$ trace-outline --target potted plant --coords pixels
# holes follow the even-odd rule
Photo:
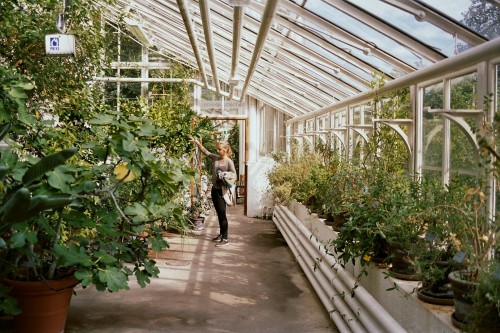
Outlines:
[[[108,127],[114,135],[104,148],[109,154],[99,155],[100,147],[98,138],[88,142],[80,149],[95,152],[89,156],[78,154],[80,158],[94,163],[48,164],[53,169],[41,168],[39,163],[52,162],[52,154],[32,166],[29,161],[39,161],[35,156],[23,154],[24,161],[13,151],[2,152],[4,184],[2,232],[2,260],[0,270],[1,276],[13,280],[35,280],[48,281],[62,272],[74,277],[73,281],[86,287],[92,284],[99,290],[116,291],[127,288],[129,277],[134,276],[143,288],[159,271],[154,260],[147,257],[150,249],[160,252],[169,246],[161,235],[167,227],[181,226],[184,220],[182,210],[168,199],[191,179],[186,167],[172,159],[163,164],[156,155],[150,153],[145,138],[159,133],[154,131],[148,135],[144,130],[151,127],[135,119],[132,123],[97,118],[91,121],[94,127]],[[29,213],[23,221],[9,222],[9,212],[31,212],[21,207],[9,208],[13,198],[24,192],[32,201],[46,195],[48,201],[67,205],[77,198],[77,204],[63,208],[59,206],[51,206],[37,214]],[[127,138],[136,143],[133,148],[129,147]],[[35,322],[21,318],[21,323]],[[58,162],[65,161],[56,154]],[[71,154],[75,154],[77,150],[70,150]],[[5,310],[17,314],[10,308]],[[30,193],[23,188],[32,189]],[[31,179],[40,181],[35,184]]]
[[[495,248],[496,234],[500,227],[498,219],[490,219],[484,210],[486,197],[481,187],[469,189],[464,197],[463,205],[456,207],[460,217],[456,219],[454,228],[458,243],[458,251],[453,259],[461,265],[463,269],[451,272],[449,276],[452,286],[454,297],[455,311],[452,317],[454,324],[459,327],[465,327],[473,331],[477,330],[483,332],[492,330],[488,323],[500,324],[500,303],[496,297],[490,298],[482,292],[489,289],[496,290],[500,283],[499,277],[493,268],[496,264],[493,252]],[[474,301],[479,299],[484,300],[480,304]]]
[[[465,326],[469,330],[474,331],[489,332],[497,331],[500,326],[500,274],[498,270],[498,256],[497,233],[500,229],[500,220],[497,215],[490,214],[487,206],[488,198],[494,189],[489,188],[487,181],[491,176],[497,179],[500,174],[500,155],[497,150],[498,146],[498,139],[497,134],[500,129],[500,115],[496,113],[491,123],[486,116],[476,131],[476,135],[480,147],[479,151],[486,181],[482,181],[478,186],[470,187],[466,192],[460,205],[454,208],[458,213],[454,222],[454,230],[459,246],[459,251],[453,258],[463,266],[462,270],[452,272],[448,275],[452,283],[455,302],[455,311],[452,317],[454,325],[461,327]],[[485,100],[485,110],[489,110],[491,103],[489,95]]]
[[[2,94],[4,107],[11,108],[19,107],[25,116],[19,121],[17,117],[11,117],[12,132],[6,123],[2,128],[0,140],[6,138],[9,148],[0,154],[0,218],[0,278],[7,279],[0,282],[0,307],[3,313],[15,315],[19,320],[18,331],[36,331],[42,328],[24,328],[25,324],[43,325],[34,320],[39,314],[27,319],[31,310],[23,309],[21,315],[19,305],[36,303],[14,301],[20,294],[12,286],[21,281],[37,282],[68,291],[79,282],[84,288],[92,284],[99,290],[117,291],[127,289],[130,277],[134,277],[141,286],[147,285],[152,277],[158,276],[159,270],[149,256],[151,250],[158,252],[168,248],[162,232],[167,228],[185,228],[185,216],[181,207],[171,200],[179,190],[188,186],[193,174],[185,163],[174,157],[166,157],[159,144],[164,132],[153,125],[153,121],[144,117],[135,117],[133,113],[143,109],[138,105],[121,105],[128,113],[119,113],[103,107],[98,114],[85,121],[84,130],[78,130],[84,144],[54,154],[50,152],[57,143],[75,135],[74,129],[64,124],[55,125],[55,121],[40,121],[35,117],[30,117],[24,105],[29,96],[23,92],[34,88],[23,76],[14,75],[8,83],[11,93]],[[61,277],[71,281],[70,287],[56,287]],[[47,307],[35,305],[32,310],[42,310]],[[189,146],[186,134],[185,145]],[[70,300],[64,302],[67,307]],[[45,133],[36,135],[30,133]]]
[[[19,315],[15,325],[18,332],[26,332],[42,328],[55,332],[63,330],[73,289],[78,283],[71,268],[58,265],[58,257],[53,251],[60,241],[63,222],[61,216],[62,209],[72,203],[73,197],[43,183],[39,182],[40,178],[63,164],[77,152],[77,148],[69,148],[43,158],[31,166],[19,160],[16,154],[3,152],[1,158],[2,179],[0,179],[4,191],[0,209],[0,275],[2,287],[0,291],[0,299],[2,299],[2,312]],[[2,140],[8,127],[4,125],[0,138]],[[28,166],[25,173],[17,173]],[[16,307],[16,303],[23,311]]]
[[[86,56],[48,58],[40,45],[46,32],[54,29],[54,20],[61,6],[53,1],[9,2],[0,8],[5,25],[3,30],[5,38],[0,41],[0,123],[10,123],[10,130],[4,138],[9,148],[0,155],[0,203],[9,208],[11,198],[32,202],[35,206],[48,207],[35,214],[27,214],[30,210],[16,210],[18,215],[26,214],[26,220],[12,224],[8,214],[0,226],[0,278],[48,281],[51,276],[68,275],[85,287],[93,285],[100,291],[115,291],[127,289],[131,277],[144,287],[158,274],[159,269],[149,255],[152,250],[160,252],[168,246],[162,235],[166,228],[186,228],[186,215],[173,198],[183,188],[187,187],[194,174],[182,157],[191,147],[187,137],[192,131],[190,124],[195,114],[189,105],[189,91],[185,86],[175,85],[180,89],[162,104],[146,105],[140,101],[118,101],[120,108],[104,104],[106,89],[96,84],[88,84],[96,74],[102,70],[103,53],[93,51],[102,49],[107,41],[102,32],[106,30],[98,14],[102,7],[98,4],[74,5],[67,7],[68,29],[78,39],[77,52]],[[10,287],[0,282],[0,307],[5,314],[18,314],[19,310],[10,294]],[[61,147],[78,147],[55,155],[65,157],[45,168],[38,168],[59,151]],[[59,206],[42,206],[45,200],[61,202]],[[108,47],[105,55],[110,55],[116,48]],[[38,327],[30,332],[42,330]]]
[[[454,180],[450,185],[444,186],[438,181],[423,178],[421,194],[423,198],[422,217],[425,222],[425,231],[421,242],[415,243],[413,250],[415,254],[415,265],[422,282],[417,291],[418,297],[422,300],[430,303],[442,305],[453,305],[453,295],[448,277],[449,273],[459,267],[452,259],[457,250],[456,236],[453,232],[452,225],[456,218],[457,211],[453,207],[462,199],[464,191],[464,184]]]
[[[359,169],[348,163],[343,161],[339,161],[332,163],[328,177],[328,187],[325,191],[326,200],[324,200],[323,208],[327,216],[329,216],[329,220],[333,220],[332,225],[335,231],[340,231],[342,227],[349,217],[349,202],[358,199],[358,195],[362,190],[363,186],[363,180]]]

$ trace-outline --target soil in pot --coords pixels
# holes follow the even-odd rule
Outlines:
[[[413,261],[412,254],[405,250],[392,246],[391,245],[390,250],[390,258],[391,264],[390,271],[392,276],[399,279],[411,281],[416,281],[420,280],[420,276],[415,272],[415,268],[412,263]]]
[[[427,286],[419,288],[417,291],[417,295],[419,299],[428,303],[439,305],[443,305],[452,306],[454,305],[453,294],[450,283],[444,285],[432,288]]]
[[[326,214],[326,217],[325,224],[331,226],[335,230],[333,231],[339,232],[341,231],[348,218],[346,214],[344,213],[340,213],[334,215],[330,214]]]
[[[417,295],[419,299],[428,303],[439,305],[447,305],[454,306],[453,293],[450,282],[448,276],[451,271],[453,271],[453,265],[446,261],[437,261],[432,264],[435,266],[442,269],[442,276],[434,281],[430,282],[424,281],[424,285],[417,290]]]
[[[12,288],[10,295],[18,300],[22,313],[14,317],[16,332],[21,333],[59,333],[64,332],[69,307],[74,288],[79,282],[72,276],[59,280],[31,281],[30,282],[11,280],[3,280],[4,284]]]
[[[388,263],[389,252],[388,251],[388,245],[387,240],[379,236],[377,236],[375,243],[374,241],[373,249],[373,253],[371,257],[371,261],[380,264],[384,264],[384,265]]]

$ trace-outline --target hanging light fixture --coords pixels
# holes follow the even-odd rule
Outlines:
[[[56,22],[56,27],[60,34],[51,34],[45,36],[45,42],[46,54],[51,55],[75,55],[75,38],[74,35],[66,34],[67,30],[66,23],[66,0],[62,0],[62,12],[58,16]]]
[[[131,18],[124,18],[124,21],[128,28],[131,32],[138,40],[140,42],[146,47],[152,47],[154,44],[152,40],[147,34],[143,26],[137,21]]]

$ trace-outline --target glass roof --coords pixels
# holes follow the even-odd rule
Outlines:
[[[169,58],[197,69],[200,74],[200,80],[221,95],[238,100],[247,95],[251,96],[291,116],[300,115],[368,90],[373,73],[381,72],[390,80],[430,65],[500,36],[500,0],[283,0],[279,1],[245,0],[117,0],[114,5],[107,5],[106,18],[111,25],[118,26],[124,18],[136,23],[146,38],[137,35],[137,29],[125,30],[132,38]]]

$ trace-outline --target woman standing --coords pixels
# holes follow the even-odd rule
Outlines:
[[[224,246],[228,244],[228,222],[226,214],[226,202],[223,196],[223,192],[222,188],[224,185],[218,175],[225,172],[232,172],[236,178],[236,171],[233,162],[231,158],[232,154],[231,148],[228,142],[219,142],[217,145],[217,154],[212,153],[205,148],[199,141],[190,136],[190,140],[196,144],[203,154],[204,154],[214,161],[214,166],[212,172],[212,188],[211,193],[212,199],[218,218],[220,229],[219,235],[212,240],[218,242],[215,246]]]

